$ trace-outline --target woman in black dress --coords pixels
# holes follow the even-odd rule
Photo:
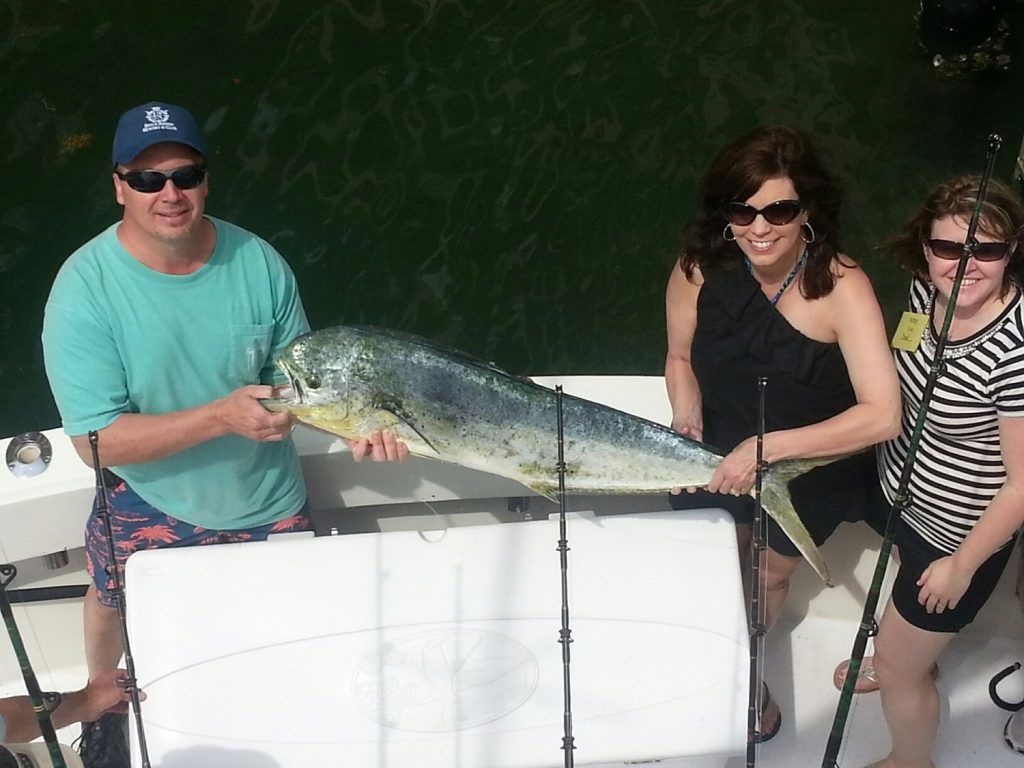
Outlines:
[[[666,301],[668,344],[666,379],[676,430],[728,452],[705,491],[674,496],[674,506],[725,507],[736,518],[742,560],[746,563],[754,505],[748,495],[756,478],[757,377],[767,377],[764,458],[767,462],[853,453],[895,436],[899,425],[899,390],[880,309],[869,280],[855,262],[838,251],[839,188],[805,135],[789,127],[758,128],[731,143],[716,156],[702,179],[699,212],[685,233],[684,247],[668,283]],[[866,457],[859,456],[815,469],[794,481],[790,488],[795,508],[817,544],[823,542],[842,520],[857,519],[862,512],[847,505],[843,488],[860,483]],[[788,591],[789,578],[801,560],[798,552],[782,531],[769,520],[766,565],[766,610],[768,627],[778,617]],[[762,741],[776,734],[782,718],[776,705],[766,696],[760,731]]]

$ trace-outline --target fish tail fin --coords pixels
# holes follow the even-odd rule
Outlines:
[[[762,505],[787,535],[808,562],[828,586],[833,586],[827,566],[817,546],[793,507],[788,485],[793,479],[818,466],[829,463],[841,457],[830,457],[826,459],[814,459],[785,461],[771,465],[764,475],[761,496]]]

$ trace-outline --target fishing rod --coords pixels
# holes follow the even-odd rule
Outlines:
[[[17,570],[13,564],[2,564],[0,568],[0,610],[26,686],[53,768],[66,768],[66,763],[49,713],[60,703],[60,695],[56,693],[42,693],[27,653],[19,630],[15,620],[6,588],[16,576]]]
[[[746,766],[752,768],[756,763],[756,752],[762,725],[761,717],[764,704],[763,669],[763,654],[766,631],[766,613],[764,585],[761,574],[767,547],[766,542],[766,519],[761,504],[762,482],[763,472],[766,467],[763,456],[763,442],[765,430],[765,402],[766,378],[760,375],[757,380],[758,394],[758,426],[757,430],[754,515],[752,531],[750,574],[751,584],[748,622],[750,635],[749,650],[748,716],[747,725]]]
[[[846,724],[868,639],[878,634],[878,625],[874,618],[898,522],[909,503],[909,487],[915,458],[925,422],[928,406],[938,379],[945,371],[943,357],[959,292],[968,263],[977,245],[976,233],[996,157],[1002,142],[1001,136],[993,133],[989,135],[985,166],[979,185],[976,202],[969,224],[940,332],[937,338],[932,363],[922,393],[921,400],[894,498],[888,515],[881,547],[854,644],[831,730],[820,768],[838,768],[837,759],[844,735]]]
[[[564,459],[563,396],[562,385],[555,385],[557,421],[557,468],[559,492],[559,524],[560,536],[557,548],[560,554],[561,580],[561,627],[558,641],[561,645],[562,653],[563,685],[563,733],[562,746],[565,768],[574,768],[574,739],[572,733],[570,656],[571,632],[569,625],[568,582],[568,552],[566,522],[565,479],[566,467]]]
[[[98,517],[102,520],[106,539],[108,562],[106,573],[113,581],[113,588],[109,591],[116,604],[125,659],[126,676],[124,682],[125,690],[129,695],[138,737],[142,768],[150,768],[150,763],[141,712],[141,699],[138,688],[133,657],[131,651],[127,625],[125,596],[122,575],[117,565],[110,510],[98,448],[98,433],[94,430],[88,433],[95,476],[96,488],[96,508]]]

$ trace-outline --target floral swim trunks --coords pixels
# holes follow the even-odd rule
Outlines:
[[[117,564],[123,584],[125,562],[132,553],[142,550],[171,547],[262,541],[272,534],[312,530],[313,526],[309,511],[308,503],[296,514],[268,524],[248,529],[228,530],[207,529],[170,517],[141,499],[123,480],[117,479],[108,486],[107,493]],[[115,601],[111,593],[115,583],[112,574],[108,574],[109,555],[104,524],[95,505],[86,525],[85,542],[87,569],[97,588],[100,603],[108,607],[115,607]]]

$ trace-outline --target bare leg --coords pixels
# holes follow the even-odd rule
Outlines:
[[[779,554],[768,548],[766,552],[765,563],[762,572],[764,580],[765,629],[770,630],[780,614],[789,590],[789,578],[799,564],[801,558],[791,558]],[[774,697],[764,709],[761,726],[762,732],[772,730],[781,713]]]
[[[764,567],[761,572],[765,587],[765,605],[766,629],[770,629],[778,619],[788,595],[790,586],[789,579],[801,562],[801,558],[782,555],[769,548],[767,548]],[[751,525],[736,525],[738,549],[740,556],[745,597],[749,602],[751,549],[753,545]]]
[[[750,559],[751,555],[752,535],[752,526],[749,524],[736,524],[735,529],[740,567],[741,581],[744,593],[744,600],[749,604],[750,597],[749,590]]]
[[[764,565],[761,572],[765,587],[764,597],[765,603],[765,630],[770,629],[777,619],[787,595],[789,586],[789,577],[799,564],[800,558],[784,557],[767,548]],[[751,557],[753,542],[751,525],[736,525],[738,547],[741,563],[741,570],[745,599],[750,602],[750,575]],[[773,731],[781,712],[773,697],[763,709],[760,725],[761,733]]]
[[[748,570],[749,566],[750,550],[752,539],[752,526],[749,524],[744,524],[740,523],[735,525],[735,530],[737,542],[737,550],[739,554],[741,566],[744,573]]]
[[[955,633],[930,632],[913,626],[900,616],[890,601],[886,607],[875,643],[874,663],[881,691],[882,705],[892,739],[892,748],[888,757],[875,764],[879,768],[934,768],[931,758],[939,723],[939,696],[930,668],[954,637]]]
[[[84,608],[84,629],[87,666],[90,681],[95,679],[99,674],[116,668],[123,654],[122,641],[118,614],[116,608],[108,608],[99,602],[95,585],[90,585],[85,597]]]
[[[789,594],[790,578],[800,563],[802,558],[782,555],[769,548],[766,553],[765,582],[765,595],[766,627],[770,629],[781,614],[785,602]]]

